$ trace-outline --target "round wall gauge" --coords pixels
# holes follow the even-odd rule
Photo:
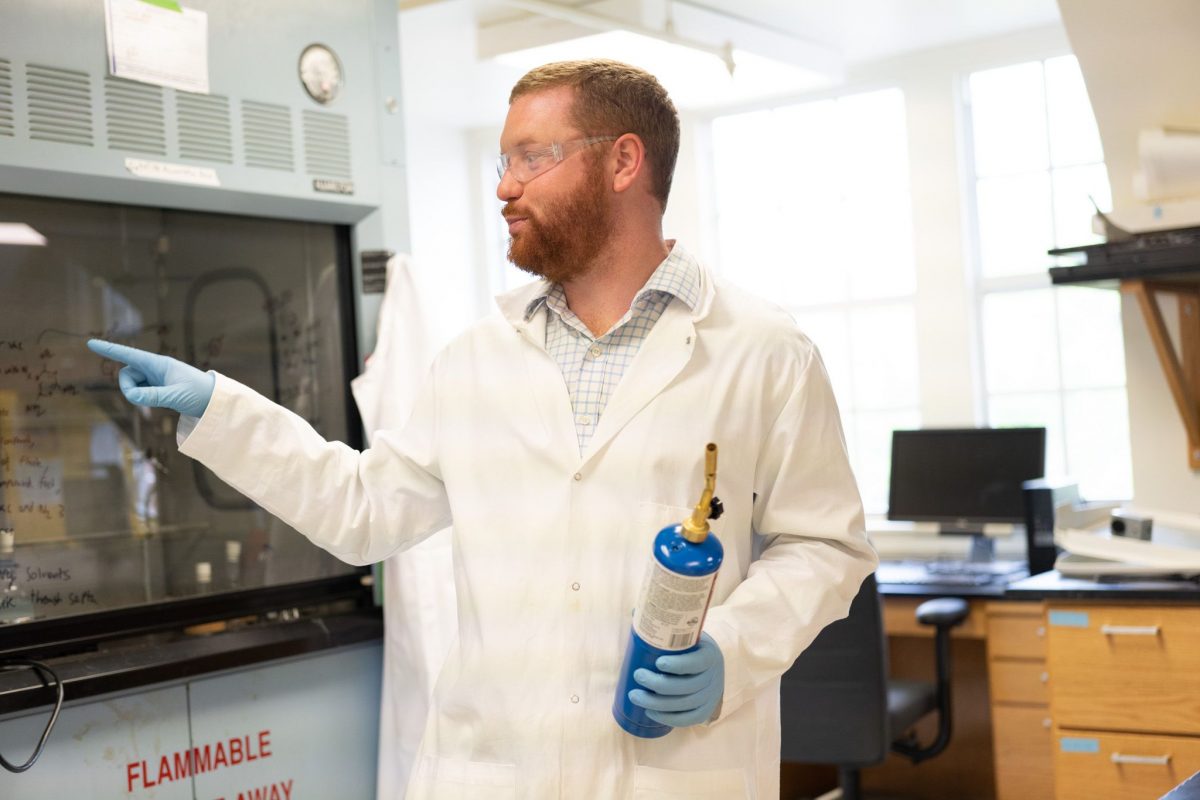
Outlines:
[[[335,99],[343,86],[344,80],[341,63],[331,49],[321,44],[312,44],[305,48],[299,59],[299,76],[306,91],[311,98],[322,105],[328,105]]]

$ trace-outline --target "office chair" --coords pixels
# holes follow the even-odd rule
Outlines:
[[[967,617],[968,604],[960,598],[938,598],[920,604],[915,615],[922,624],[935,626],[936,682],[889,680],[886,640],[877,585],[873,575],[866,578],[846,617],[825,628],[781,680],[782,762],[836,765],[843,800],[861,800],[860,769],[882,763],[891,749],[916,764],[939,754],[948,745],[951,736],[950,631]],[[938,711],[937,735],[929,745],[920,745],[910,729],[928,713]]]

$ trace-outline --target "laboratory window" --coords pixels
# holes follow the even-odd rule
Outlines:
[[[1063,56],[975,72],[966,77],[964,94],[972,260],[977,296],[983,396],[987,423],[998,426],[1044,425],[1048,430],[1047,472],[1079,480],[1083,496],[1093,499],[1124,499],[1133,495],[1119,294],[1091,288],[1050,286],[1047,269],[1054,263],[1047,249],[1099,242],[1090,225],[1095,209],[1109,210],[1111,199],[1099,136],[1076,57]]]
[[[920,426],[916,321],[914,306],[916,283],[904,96],[899,89],[886,89],[714,118],[711,129],[718,260],[721,276],[785,307],[819,348],[837,396],[852,462],[868,513],[886,511],[891,430]]]

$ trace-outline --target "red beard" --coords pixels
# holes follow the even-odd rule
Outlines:
[[[589,270],[611,234],[613,226],[613,211],[608,201],[604,160],[598,160],[591,167],[582,187],[576,194],[564,200],[547,204],[536,217],[532,211],[521,212],[510,202],[501,210],[505,217],[526,215],[524,229],[509,240],[508,258],[513,264],[524,271],[556,283],[561,283],[582,276]]]

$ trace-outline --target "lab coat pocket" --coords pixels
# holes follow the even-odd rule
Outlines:
[[[480,797],[486,797],[490,800],[517,800],[516,786],[517,772],[515,764],[476,762],[427,756],[421,762],[414,788],[420,787],[424,792],[417,791],[418,796],[426,797],[432,800],[473,800]]]
[[[637,765],[634,774],[634,800],[744,800],[749,797],[746,783],[746,770],[738,768],[718,770],[671,770]]]

